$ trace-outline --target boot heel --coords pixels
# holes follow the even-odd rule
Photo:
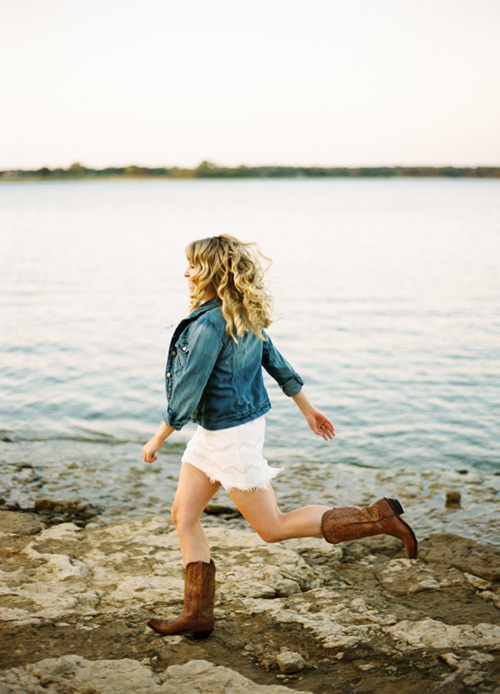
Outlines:
[[[385,498],[385,499],[389,504],[393,510],[396,515],[401,515],[405,512],[400,502],[396,499],[389,498]]]
[[[198,640],[205,639],[212,633],[212,629],[207,631],[203,631],[193,632],[192,637],[193,635],[193,638]]]

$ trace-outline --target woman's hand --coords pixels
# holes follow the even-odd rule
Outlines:
[[[155,436],[142,447],[143,459],[144,462],[151,463],[157,460],[156,452],[160,450],[164,443],[164,440],[160,440]]]
[[[322,412],[313,407],[311,410],[305,417],[307,422],[312,431],[316,434],[322,437],[325,441],[330,440],[335,436],[333,424]]]
[[[292,396],[294,401],[304,416],[309,426],[314,433],[322,437],[325,441],[330,440],[335,436],[333,424],[325,415],[312,405],[302,389],[296,396]]]
[[[143,458],[143,462],[151,463],[157,460],[156,452],[164,445],[166,439],[175,430],[170,426],[162,422],[157,432],[142,448]]]

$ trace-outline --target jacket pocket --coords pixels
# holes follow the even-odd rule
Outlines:
[[[181,368],[184,368],[187,359],[189,355],[189,346],[188,342],[184,339],[185,340],[181,339],[176,342],[175,347],[175,353],[176,351],[175,359],[177,359],[179,364]]]

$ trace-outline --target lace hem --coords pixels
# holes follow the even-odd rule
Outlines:
[[[217,477],[209,470],[197,462],[183,460],[181,464],[189,464],[198,469],[205,474],[212,484],[219,482],[227,492],[235,490],[245,491],[249,492],[254,491],[265,490],[271,481],[285,469],[284,467],[276,468],[268,467],[268,474],[266,479],[259,482],[254,482],[246,484],[239,483],[235,481],[224,480]]]

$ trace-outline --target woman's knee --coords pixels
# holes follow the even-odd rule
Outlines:
[[[171,509],[171,517],[175,527],[177,528],[184,527],[188,527],[194,525],[199,522],[199,514],[195,513],[190,509],[182,504],[177,504],[174,502]]]
[[[280,532],[276,532],[271,528],[260,529],[256,528],[255,530],[261,538],[263,540],[267,543],[275,543],[280,541],[284,539]]]
[[[267,543],[275,543],[281,541],[285,538],[283,534],[282,519],[283,521],[284,514],[280,514],[275,517],[272,522],[268,522],[264,524],[252,524],[252,526],[261,538],[263,540]]]

